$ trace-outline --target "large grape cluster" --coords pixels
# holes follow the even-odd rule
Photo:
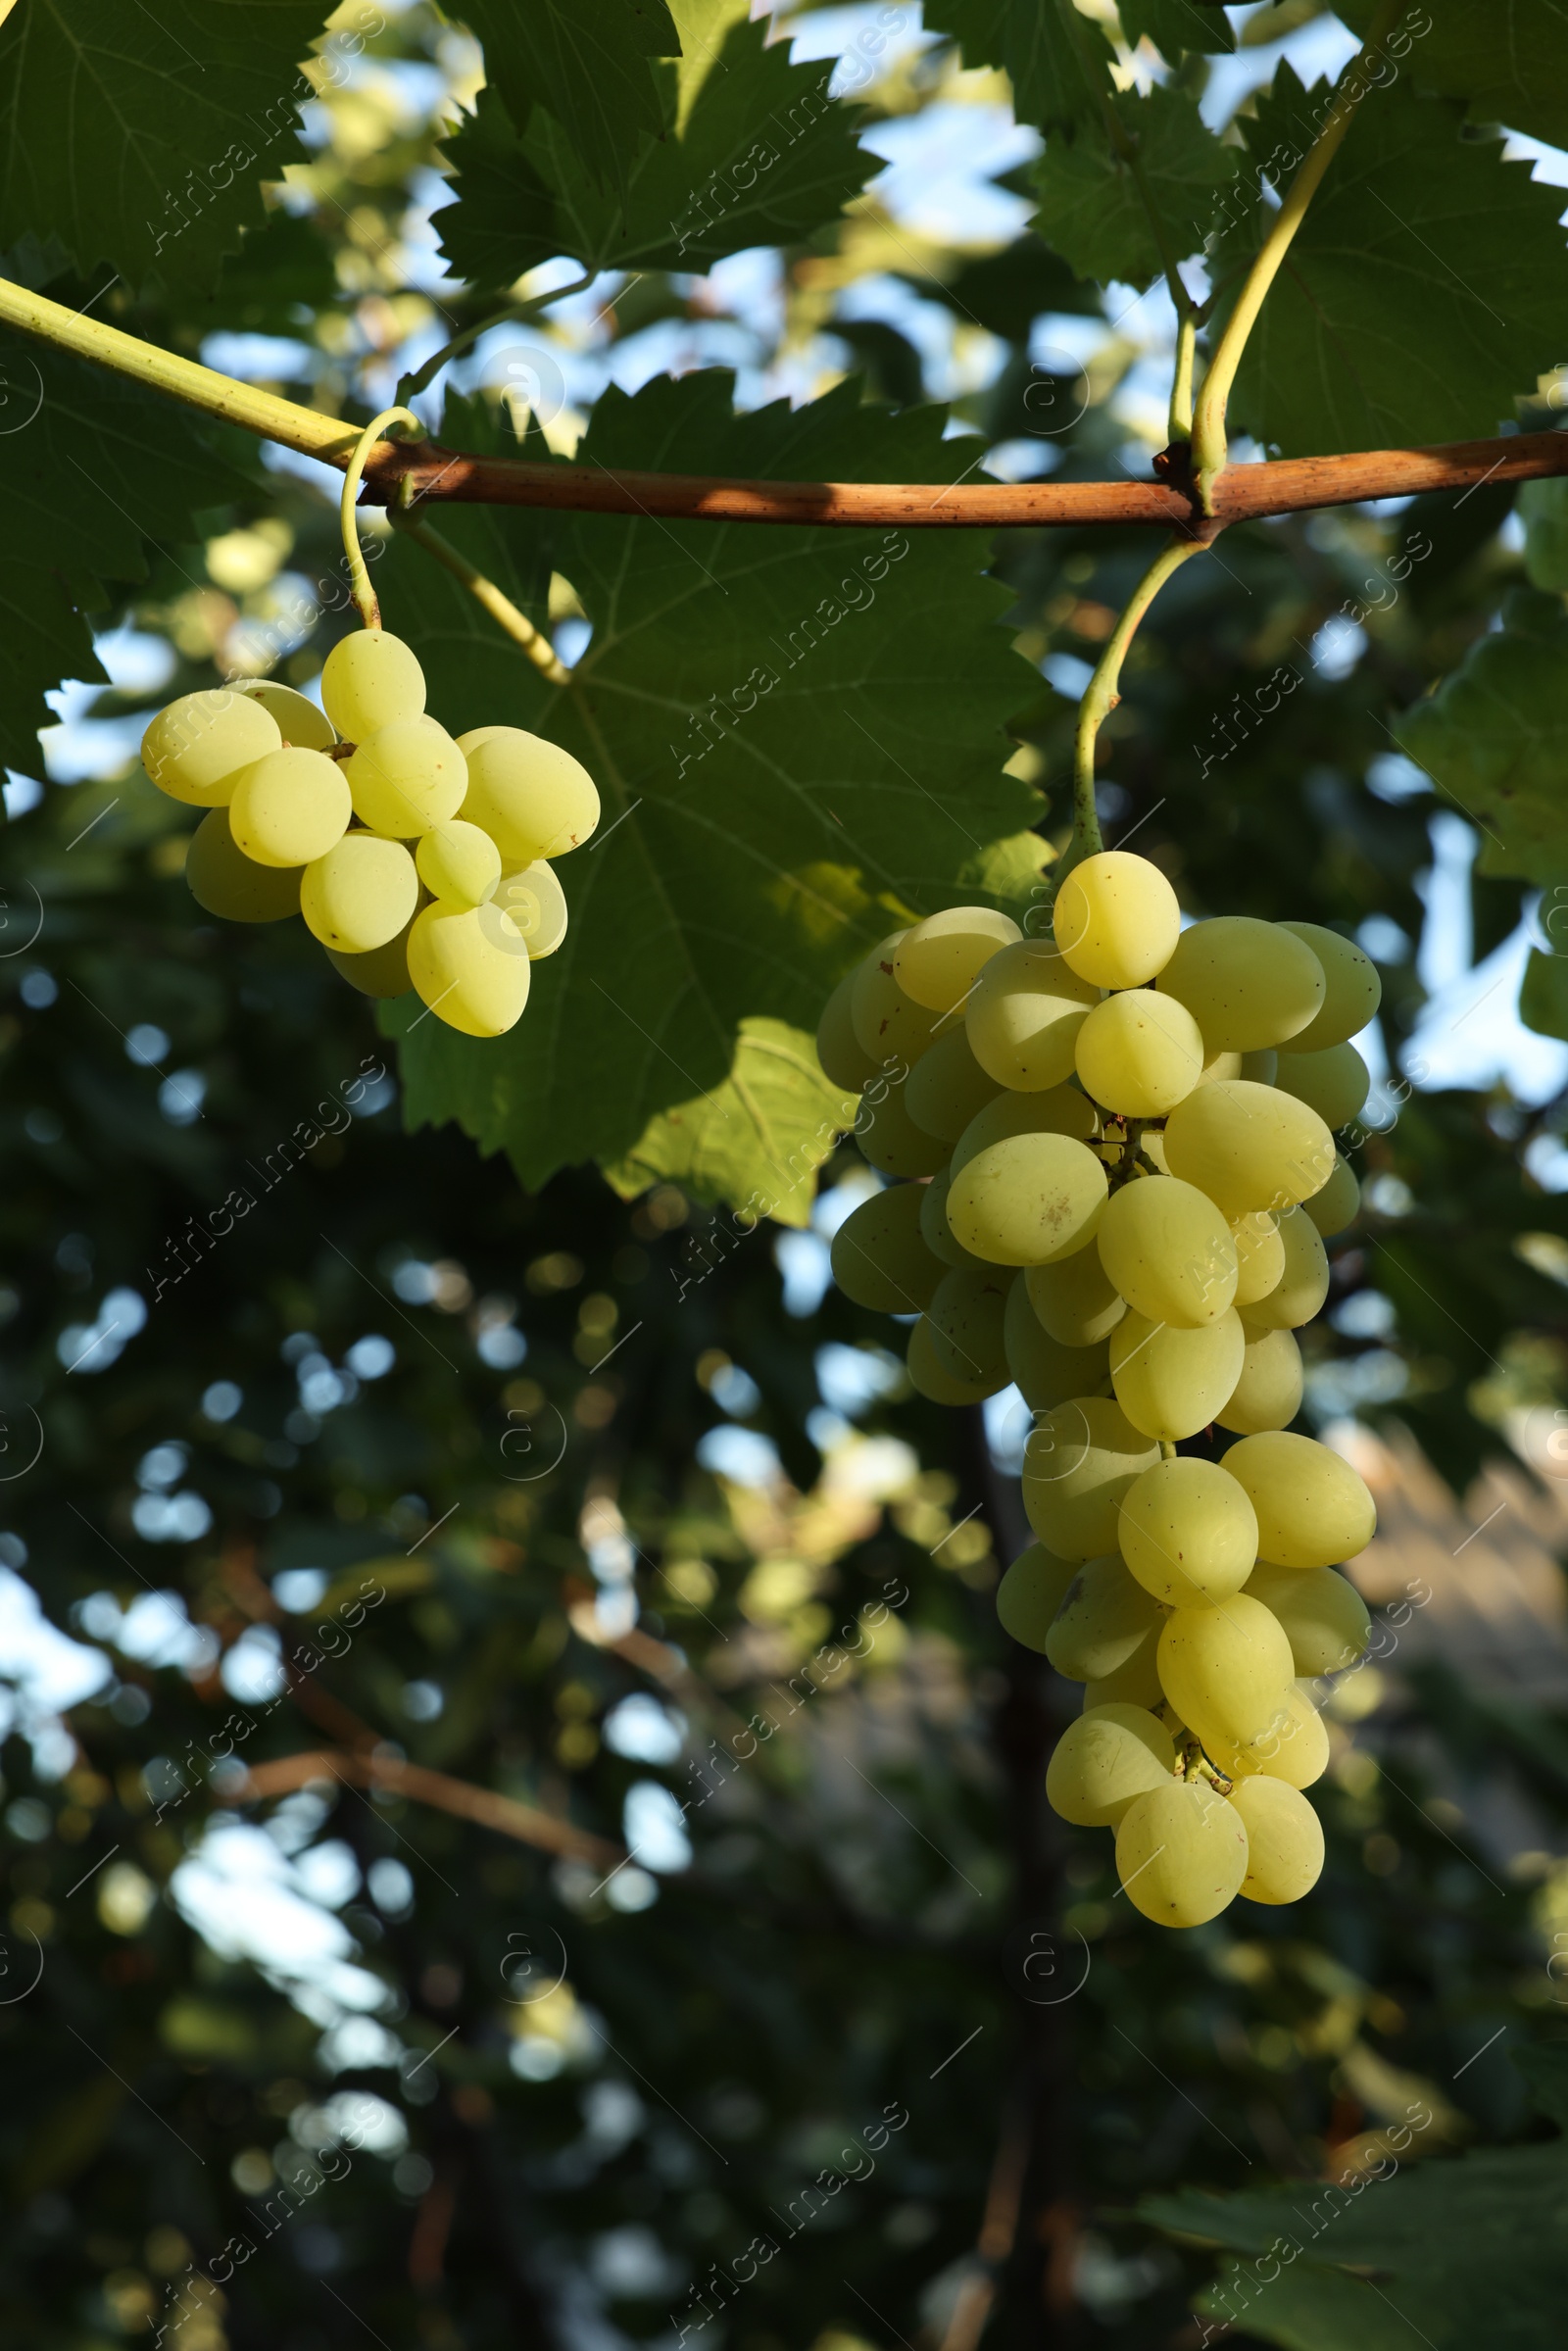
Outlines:
[[[985,907],[952,907],[886,938],[833,993],[817,1034],[823,1070],[860,1102],[855,1130],[867,1160],[892,1182],[849,1215],[832,1244],[838,1285],[862,1305],[907,1317],[910,1383],[935,1401],[969,1404],[1015,1382],[1033,1412],[1022,1493],[1036,1541],[1004,1577],[997,1602],[1004,1629],[1085,1686],[1084,1712],[1059,1740],[1047,1780],[1049,1801],[1068,1821],[1113,1829],[1121,1886],[1144,1915],[1170,1927],[1203,1924],[1241,1892],[1267,1904],[1298,1899],[1318,1879],[1324,1838],[1304,1789],[1326,1767],[1329,1741],[1307,1681],[1355,1662],[1370,1634],[1365,1604],[1339,1568],[1375,1531],[1372,1495],[1348,1462],[1291,1427],[1302,1398],[1298,1330],[1321,1309],[1330,1280],[1324,1242],[1354,1217],[1359,1192],[1333,1137],[1364,1104],[1369,1074],[1351,1043],[1380,1002],[1376,969],[1352,943],[1318,925],[1223,916],[1184,927],[1174,891],[1149,859],[1113,851],[1079,862],[1057,891],[1049,940]],[[1219,1459],[1176,1447],[1212,1430],[1235,1439]]]
[[[438,1019],[467,1035],[494,1038],[515,1025],[528,1000],[531,962],[554,953],[566,935],[566,898],[550,862],[587,839],[599,821],[599,794],[583,766],[556,744],[512,726],[482,726],[454,740],[425,710],[425,677],[410,646],[379,628],[366,628],[334,645],[321,671],[322,708],[284,684],[253,680],[183,696],[155,716],[142,741],[142,762],[151,781],[172,798],[207,810],[190,841],[184,872],[202,908],[227,920],[264,923],[300,913],[342,976],[369,997],[392,998],[414,988]]]

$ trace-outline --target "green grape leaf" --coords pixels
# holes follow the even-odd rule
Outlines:
[[[1083,278],[1145,287],[1163,272],[1163,259],[1132,163],[1115,150],[1107,133],[1099,123],[1084,128],[1071,140],[1053,136],[1035,169],[1039,234]],[[1218,192],[1236,180],[1238,155],[1207,129],[1193,100],[1169,88],[1155,87],[1147,96],[1123,95],[1112,102],[1175,261],[1200,250],[1215,223]]]
[[[469,0],[463,13],[484,45],[487,75],[515,122],[526,122],[535,104],[545,107],[561,126],[577,170],[599,186],[622,189],[641,136],[662,137],[664,122],[650,62],[680,55],[681,41],[665,0]]]
[[[1530,579],[1539,589],[1568,592],[1568,476],[1525,482],[1520,488],[1515,507],[1525,529],[1525,566]]]
[[[655,70],[662,109],[658,137],[643,140],[620,187],[597,189],[586,180],[565,131],[543,112],[514,118],[494,92],[482,94],[476,115],[446,147],[459,177],[461,201],[441,215],[445,248],[455,268],[474,282],[505,286],[540,260],[565,252],[590,269],[705,270],[725,255],[756,245],[797,242],[834,218],[882,164],[856,141],[856,114],[828,98],[832,65],[793,66],[786,43],[766,44],[766,24],[749,21],[748,0],[672,0],[683,43],[681,60]],[[527,121],[527,136],[517,136],[516,121]]]
[[[1560,931],[1562,952],[1545,953],[1532,947],[1521,985],[1518,1008],[1522,1022],[1536,1033],[1568,1040],[1568,890],[1557,883],[1542,909],[1555,939]]]
[[[1037,869],[1015,845],[1040,808],[1036,792],[1001,770],[1009,749],[1004,727],[1033,683],[1000,623],[1008,596],[986,575],[987,544],[965,533],[843,530],[451,509],[439,526],[520,606],[539,616],[552,570],[572,583],[595,632],[566,688],[552,686],[418,547],[395,540],[380,563],[377,583],[390,625],[415,612],[433,711],[457,730],[492,721],[519,724],[563,742],[596,776],[604,804],[599,834],[559,865],[572,919],[564,948],[535,966],[529,1008],[505,1039],[481,1043],[448,1031],[410,998],[390,1007],[412,1122],[458,1119],[487,1151],[505,1150],[530,1189],[565,1162],[691,1159],[692,1172],[741,1200],[776,1187],[782,1117],[716,1138],[707,1117],[690,1139],[648,1141],[649,1122],[734,1082],[739,1029],[749,1017],[810,1033],[835,978],[884,931],[961,893],[1020,896]],[[804,408],[731,414],[731,377],[715,369],[601,398],[578,457],[588,464],[797,478],[952,480],[964,465],[932,408],[892,415],[862,406],[850,384]],[[479,406],[453,404],[444,429],[457,446],[493,447],[500,434]],[[816,1098],[802,1091],[792,1150],[820,1123]]]
[[[1081,123],[1095,120],[1112,88],[1109,70],[1113,54],[1102,28],[1078,13],[1069,0],[927,0],[922,19],[927,30],[950,35],[960,44],[965,67],[991,66],[1005,71],[1011,82],[1016,119],[1049,131],[1073,132]]]
[[[1520,589],[1508,598],[1501,627],[1478,638],[1457,669],[1396,723],[1396,743],[1485,835],[1478,861],[1481,872],[1549,882],[1568,872],[1568,799],[1562,782],[1568,770],[1568,615],[1557,598]]]
[[[1442,0],[1442,5],[1409,9],[1386,45],[1389,56],[1418,86],[1466,102],[1472,121],[1501,123],[1553,145],[1568,144],[1568,18],[1558,0]],[[1373,0],[1337,0],[1337,13],[1364,38],[1374,15]]]
[[[957,316],[1014,344],[1026,344],[1034,318],[1048,312],[1098,316],[1098,298],[1032,230],[1000,252],[965,259],[951,277],[943,280],[910,272],[900,272],[923,296],[942,302]]]
[[[1494,434],[1514,413],[1514,402],[1562,358],[1562,318],[1568,294],[1568,257],[1557,221],[1562,192],[1532,181],[1527,163],[1504,163],[1496,139],[1460,136],[1461,110],[1453,102],[1418,94],[1404,79],[1365,95],[1248,341],[1231,405],[1232,420],[1291,456]],[[1285,66],[1243,129],[1257,169],[1270,180],[1289,180],[1331,103],[1322,86],[1307,92]],[[1224,234],[1212,267],[1227,307],[1274,213],[1260,206]]]
[[[263,220],[260,182],[300,157],[298,109],[315,94],[301,68],[327,13],[320,0],[159,0],[156,10],[125,7],[121,0],[45,0],[11,11],[0,32],[0,247],[33,234],[58,236],[83,274],[108,262],[135,291],[153,277],[172,287],[212,287],[242,227]],[[337,53],[353,54],[364,38],[345,28],[325,48],[325,72],[342,73]]]
[[[1184,50],[1200,53],[1229,53],[1236,48],[1235,36],[1222,7],[1198,5],[1196,0],[1118,0],[1118,14],[1128,42],[1135,45],[1141,36],[1148,35],[1173,65]]]

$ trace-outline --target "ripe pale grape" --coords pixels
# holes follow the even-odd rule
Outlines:
[[[424,1004],[446,1024],[474,1037],[495,1037],[511,1029],[520,1017],[527,1002],[531,966],[519,939],[514,953],[492,944],[481,924],[482,909],[452,909],[435,901],[416,916],[409,936],[408,956],[411,979]]]
[[[456,743],[434,719],[421,715],[390,723],[363,739],[345,766],[355,811],[367,828],[390,837],[414,838],[455,818],[467,789],[465,759]]]
[[[1204,1192],[1175,1176],[1134,1176],[1111,1195],[1097,1230],[1096,1243],[1102,1267],[1117,1292],[1145,1318],[1191,1330],[1218,1320],[1230,1309],[1237,1285],[1237,1252],[1225,1216]]]
[[[1244,1490],[1217,1464],[1195,1458],[1162,1459],[1140,1475],[1122,1499],[1118,1525],[1119,1550],[1130,1572],[1155,1600],[1173,1608],[1217,1605],[1244,1587],[1254,1570],[1257,1545],[1256,1516]]]
[[[1263,1603],[1241,1592],[1210,1607],[1175,1609],[1159,1636],[1158,1665],[1162,1689],[1180,1717],[1207,1746],[1212,1738],[1239,1747],[1264,1735],[1282,1713],[1295,1674],[1289,1640],[1277,1619]]]
[[[460,810],[465,820],[477,824],[495,840],[508,870],[521,869],[538,859],[562,857],[590,837],[600,821],[600,799],[592,779],[577,759],[556,743],[513,727],[492,726],[472,730],[458,740],[466,762],[467,792]]]
[[[1313,1053],[1282,1052],[1279,1055],[1275,1085],[1312,1107],[1332,1131],[1343,1128],[1355,1118],[1365,1104],[1371,1081],[1365,1063],[1352,1044],[1345,1043]]]
[[[1172,1173],[1207,1194],[1229,1218],[1287,1205],[1306,1199],[1325,1184],[1336,1162],[1332,1135],[1316,1113],[1295,1098],[1247,1080],[1217,1082],[1197,1090],[1171,1111],[1165,1125],[1165,1158]]]
[[[1223,1466],[1246,1487],[1258,1518],[1260,1558],[1295,1569],[1331,1566],[1357,1555],[1371,1540],[1376,1526],[1376,1505],[1362,1478],[1342,1457],[1314,1440],[1285,1431],[1247,1437],[1226,1451]]]
[[[1157,1648],[1159,1625],[1153,1625],[1132,1656],[1111,1675],[1090,1680],[1084,1687],[1083,1710],[1087,1712],[1096,1706],[1123,1703],[1146,1709],[1163,1721],[1162,1708],[1169,1712],[1157,1673]]]
[[[141,743],[141,761],[150,780],[168,796],[188,805],[209,808],[229,804],[239,772],[281,747],[283,739],[274,719],[258,701],[231,688],[219,688],[186,695],[168,706],[148,725]]]
[[[1284,1261],[1277,1285],[1249,1305],[1246,1319],[1256,1328],[1284,1331],[1298,1328],[1313,1319],[1323,1305],[1329,1288],[1330,1271],[1322,1237],[1304,1209],[1298,1206],[1281,1215],[1278,1226]]]
[[[1057,1556],[1085,1559],[1115,1550],[1120,1503],[1136,1477],[1158,1458],[1158,1446],[1134,1428],[1114,1399],[1082,1395],[1042,1413],[1027,1443],[1022,1482],[1025,1509],[1034,1533]]]
[[[1225,1909],[1242,1887],[1249,1864],[1246,1824],[1233,1806],[1204,1781],[1172,1782],[1134,1799],[1123,1815],[1116,1832],[1116,1868],[1128,1901],[1152,1922],[1177,1929],[1202,1925]]]
[[[1117,1399],[1132,1425],[1153,1439],[1175,1443],[1209,1425],[1236,1386],[1244,1359],[1245,1340],[1240,1318],[1232,1309],[1202,1329],[1180,1329],[1154,1322],[1131,1310],[1118,1324],[1108,1341],[1111,1375]]]
[[[362,629],[341,640],[327,655],[320,679],[323,708],[340,737],[356,745],[384,727],[419,716],[425,708],[425,683],[422,670],[412,649],[400,639],[381,629]]]
[[[1323,1830],[1312,1805],[1298,1789],[1281,1779],[1259,1774],[1238,1780],[1228,1800],[1246,1827],[1249,1864],[1240,1889],[1250,1900],[1276,1906],[1296,1901],[1309,1892],[1321,1874],[1325,1853]]]
[[[864,1051],[855,1033],[851,1009],[856,973],[852,971],[837,984],[825,1005],[816,1030],[816,1052],[824,1074],[847,1094],[858,1095],[880,1065],[880,1058]]]
[[[1219,1080],[1240,1077],[1246,1074],[1244,1065],[1248,1057],[1240,1053],[1215,1051],[1205,1058],[1199,1083],[1211,1083]]]
[[[1260,1330],[1244,1315],[1243,1325],[1246,1344],[1242,1368],[1231,1396],[1215,1416],[1218,1426],[1241,1437],[1287,1428],[1299,1409],[1303,1391],[1303,1370],[1298,1347],[1291,1330]]]
[[[965,1024],[977,1060],[999,1083],[1017,1091],[1032,1092],[1058,1086],[1072,1074],[1077,1034],[1091,1006],[1100,1001],[1100,988],[1074,974],[1054,946],[1026,938],[995,955],[983,970],[965,1008]]]
[[[409,992],[413,986],[408,963],[408,942],[413,926],[412,919],[405,929],[383,947],[362,955],[347,955],[328,949],[328,957],[340,975],[361,993],[372,999],[389,1000]]]
[[[1248,1746],[1238,1747],[1217,1739],[1208,1743],[1207,1752],[1215,1767],[1232,1780],[1259,1773],[1301,1788],[1314,1783],[1325,1772],[1331,1755],[1327,1730],[1310,1691],[1298,1681],[1293,1682],[1280,1713],[1265,1733]]]
[[[1085,1248],[1051,1263],[1027,1269],[1024,1278],[1030,1302],[1049,1336],[1062,1346],[1078,1348],[1091,1347],[1107,1338],[1128,1309],[1106,1274],[1098,1248]]]
[[[896,1184],[859,1202],[839,1227],[831,1243],[831,1268],[838,1287],[857,1303],[871,1310],[895,1314],[919,1313],[930,1301],[945,1270],[922,1239],[921,1213],[925,1188],[912,1184]]]
[[[863,1156],[883,1174],[906,1179],[935,1174],[945,1163],[948,1147],[919,1128],[910,1119],[905,1101],[904,1084],[880,1075],[870,1081],[861,1096],[853,1130]]]
[[[1270,1086],[1275,1083],[1280,1055],[1275,1049],[1269,1048],[1243,1053],[1239,1075],[1247,1081]]]
[[[237,690],[259,705],[274,719],[284,745],[325,752],[331,749],[337,740],[336,732],[323,710],[302,693],[273,679],[254,679],[241,682]]]
[[[953,1171],[956,1176],[969,1160],[991,1145],[1022,1134],[1060,1134],[1085,1142],[1097,1137],[1101,1125],[1094,1105],[1074,1087],[1066,1085],[1031,1093],[999,1092],[964,1127],[953,1150]]]
[[[433,827],[418,840],[416,860],[418,876],[433,897],[455,906],[477,906],[494,898],[502,876],[502,858],[493,841],[476,826],[455,819]]]
[[[991,1263],[1017,1266],[1049,1262],[1088,1244],[1106,1202],[1106,1175],[1103,1165],[1085,1145],[1068,1136],[1030,1133],[992,1145],[965,1163],[950,1184],[947,1214],[959,1244]]]
[[[996,1592],[997,1613],[1004,1630],[1023,1646],[1044,1654],[1047,1634],[1078,1570],[1077,1562],[1058,1560],[1037,1542],[1031,1543],[1007,1569]]]
[[[1203,1042],[1196,1021],[1183,1004],[1145,988],[1112,996],[1090,1010],[1078,1032],[1075,1048],[1075,1069],[1087,1093],[1102,1106],[1131,1118],[1162,1117],[1199,1085],[1203,1065]]]
[[[1323,1003],[1312,1021],[1291,1041],[1296,1053],[1313,1053],[1341,1044],[1357,1035],[1377,1013],[1381,1000],[1381,981],[1372,961],[1357,945],[1324,926],[1289,920],[1278,926],[1299,938],[1317,958],[1325,975],[1326,991]]]
[[[1004,1348],[1004,1326],[1009,1281],[1005,1275],[992,1268],[977,1270],[957,1267],[945,1273],[926,1309],[931,1359],[956,1383],[977,1387],[991,1395],[1008,1384],[1009,1376]]]
[[[568,909],[564,890],[551,863],[541,859],[514,873],[507,873],[501,878],[494,895],[481,907],[482,923],[487,935],[500,945],[514,932],[523,940],[530,960],[542,960],[556,952],[564,941],[568,925]],[[504,914],[511,930],[500,923]]]
[[[1176,948],[1180,933],[1180,907],[1170,883],[1152,861],[1124,852],[1099,852],[1074,867],[1062,883],[1055,900],[1053,924],[1055,943],[1072,971],[1097,986],[1120,990],[1137,988],[1160,972]]]
[[[1324,1185],[1302,1203],[1308,1216],[1324,1238],[1334,1237],[1353,1222],[1359,1211],[1360,1200],[1359,1184],[1353,1172],[1344,1160],[1337,1157],[1333,1169]]]
[[[1129,1573],[1119,1554],[1111,1553],[1084,1561],[1068,1588],[1047,1637],[1046,1654],[1055,1669],[1069,1679],[1084,1682],[1104,1677],[1126,1664],[1160,1619],[1160,1606]]]
[[[940,1013],[962,1004],[991,956],[1022,937],[1017,923],[1008,915],[984,906],[947,908],[918,922],[906,933],[895,955],[895,974],[902,990],[919,1004]]]
[[[1230,1227],[1237,1253],[1238,1277],[1234,1304],[1242,1311],[1274,1289],[1285,1271],[1285,1250],[1276,1214],[1256,1212],[1232,1220]]]
[[[244,855],[260,864],[280,868],[301,867],[325,855],[345,834],[353,811],[348,785],[338,764],[320,753],[302,749],[275,750],[239,771],[228,808],[232,839]]]
[[[1015,1275],[1008,1296],[1004,1334],[1008,1370],[1031,1411],[1048,1411],[1067,1399],[1091,1393],[1109,1377],[1105,1343],[1078,1347],[1059,1344],[1043,1327],[1030,1300],[1023,1272]]]
[[[1064,1729],[1047,1768],[1046,1798],[1059,1817],[1082,1827],[1115,1827],[1135,1797],[1173,1782],[1175,1755],[1173,1741],[1162,1724],[1146,1709],[1122,1703],[1088,1710]]]
[[[909,1332],[906,1360],[908,1377],[915,1391],[929,1400],[951,1406],[968,1405],[982,1401],[993,1390],[983,1383],[972,1382],[956,1377],[939,1351],[935,1334],[927,1318],[923,1314]]]
[[[950,1183],[949,1171],[944,1169],[937,1172],[919,1188],[921,1198],[920,1229],[927,1246],[945,1265],[978,1267],[984,1262],[962,1248],[952,1231],[947,1215],[947,1200]]]
[[[306,866],[300,886],[301,909],[308,927],[323,946],[348,954],[366,954],[388,944],[410,925],[418,902],[418,879],[414,860],[402,843],[364,832],[346,833],[326,854]]]
[[[851,1014],[855,1036],[860,1047],[882,1066],[912,1063],[934,1045],[940,1016],[915,1002],[899,987],[894,970],[894,953],[906,933],[891,933],[857,968],[852,978]]]
[[[918,1059],[906,1080],[906,1101],[911,1119],[925,1131],[949,1143],[956,1143],[971,1121],[998,1094],[997,1084],[976,1062],[964,1029],[959,1027],[939,1038]]]
[[[206,911],[224,919],[256,923],[275,921],[300,911],[301,867],[282,869],[261,865],[245,856],[233,841],[227,807],[210,808],[191,837],[184,865],[185,878],[195,900]]]
[[[1232,1050],[1245,1053],[1279,1046],[1305,1029],[1323,1004],[1327,989],[1322,968],[1309,947],[1288,930],[1249,916],[1220,916],[1194,925],[1184,932],[1158,977],[1158,990],[1183,1002],[1198,1022],[1209,1051]]]
[[[1289,1640],[1298,1678],[1344,1671],[1364,1655],[1370,1641],[1371,1621],[1365,1602],[1348,1579],[1328,1567],[1304,1570],[1259,1562],[1246,1588],[1250,1595],[1262,1601],[1277,1616]]]

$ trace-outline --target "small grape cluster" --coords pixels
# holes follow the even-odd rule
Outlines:
[[[481,726],[455,740],[425,710],[425,677],[411,647],[381,628],[366,628],[334,645],[321,671],[321,708],[291,687],[264,679],[189,694],[167,707],[145,730],[141,759],[150,781],[172,798],[208,810],[190,840],[184,873],[204,910],[239,922],[269,922],[300,913],[342,976],[368,996],[390,999],[414,988],[438,1019],[468,1036],[494,1038],[515,1025],[528,1000],[531,962],[556,952],[567,930],[566,899],[550,862],[587,839],[599,822],[599,795],[584,767],[558,745],[512,726]]]
[[[1376,969],[1354,944],[1323,926],[1222,916],[1184,927],[1175,892],[1153,862],[1103,851],[1075,865],[1056,892],[1052,939],[1026,937],[1007,915],[986,907],[950,907],[883,940],[828,1000],[816,1040],[824,1072],[860,1101],[855,1128],[865,1158],[892,1183],[852,1211],[832,1243],[834,1277],[858,1303],[913,1320],[906,1361],[913,1388],[938,1402],[973,1403],[1014,1382],[1033,1412],[1022,1494],[1036,1541],[1006,1572],[997,1597],[1004,1628],[1085,1687],[1084,1712],[1059,1740],[1047,1777],[1048,1799],[1066,1820],[1114,1830],[1118,1877],[1135,1907],[1161,1925],[1198,1926],[1242,1892],[1265,1904],[1298,1900],[1317,1881],[1325,1849],[1317,1814],[1301,1792],[1327,1766],[1328,1738],[1305,1681],[1352,1664],[1367,1648],[1368,1611],[1338,1566],[1364,1548],[1376,1527],[1371,1494],[1349,1463],[1290,1426],[1302,1402],[1302,1363],[1294,1332],[1320,1311],[1330,1283],[1324,1241],[1354,1218],[1359,1191],[1333,1139],[1365,1103],[1369,1074],[1351,1043],[1381,999]],[[1218,1460],[1176,1447],[1215,1428],[1236,1440]]]

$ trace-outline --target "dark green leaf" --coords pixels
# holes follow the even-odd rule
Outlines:
[[[1083,278],[1144,286],[1161,274],[1165,264],[1150,216],[1152,205],[1174,262],[1202,248],[1214,224],[1218,192],[1236,180],[1238,155],[1206,128],[1193,100],[1173,90],[1157,86],[1146,96],[1125,95],[1112,102],[1126,143],[1118,147],[1100,123],[1088,124],[1071,140],[1053,136],[1036,168],[1039,234]]]
[[[597,185],[622,189],[642,133],[658,139],[664,124],[649,61],[680,55],[681,43],[665,0],[470,0],[464,13],[484,44],[487,74],[516,122],[526,122],[535,104],[546,108],[561,125],[576,163]]]
[[[922,19],[927,30],[949,34],[959,42],[966,67],[992,66],[1005,71],[1012,84],[1016,117],[1045,130],[1070,131],[1096,117],[1112,90],[1109,68],[1112,53],[1102,29],[1071,7],[1070,0],[930,0]]]
[[[1236,40],[1222,7],[1199,5],[1197,0],[1119,0],[1118,14],[1130,44],[1147,34],[1173,64],[1184,50],[1201,53],[1223,53],[1235,50]]]
[[[1528,959],[1519,997],[1519,1013],[1525,1025],[1540,1034],[1568,1039],[1568,955],[1544,953],[1533,948]],[[1547,915],[1564,912],[1563,902],[1554,895],[1554,903],[1546,907]]]
[[[1014,344],[1026,342],[1033,319],[1047,312],[1097,315],[1099,307],[1096,296],[1032,230],[1000,252],[966,260],[947,281],[907,274],[907,281],[928,298],[940,300],[960,317]]]
[[[1568,592],[1568,476],[1528,482],[1520,488],[1516,504],[1526,533],[1525,562],[1530,580],[1540,589]]]
[[[1386,46],[1390,56],[1417,85],[1466,102],[1472,121],[1501,123],[1551,144],[1568,143],[1568,19],[1558,0],[1442,0],[1442,5],[1409,9]],[[1348,0],[1337,12],[1364,37],[1374,13],[1371,0]]]

